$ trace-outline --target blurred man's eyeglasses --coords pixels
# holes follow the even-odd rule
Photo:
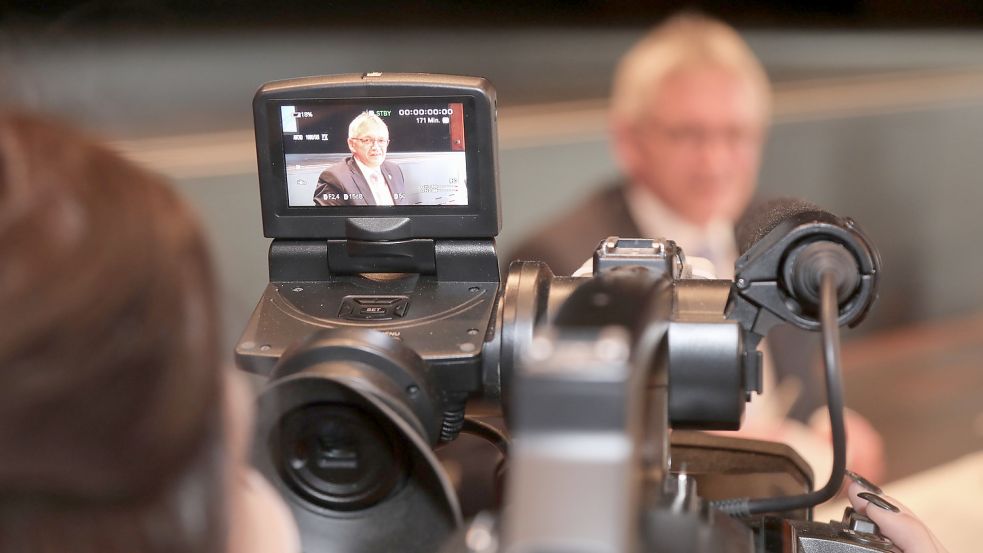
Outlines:
[[[649,137],[657,135],[665,139],[671,144],[684,148],[695,148],[719,141],[729,147],[742,147],[754,145],[760,142],[761,138],[760,129],[740,126],[726,126],[719,128],[708,128],[697,125],[668,125],[652,121],[639,128],[643,136]]]
[[[366,146],[371,146],[375,145],[382,146],[387,146],[391,141],[387,138],[352,138],[355,140]]]

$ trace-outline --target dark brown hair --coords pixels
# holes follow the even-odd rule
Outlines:
[[[213,277],[205,242],[195,215],[162,178],[143,170],[70,127],[33,116],[0,113],[0,553],[68,552],[83,553],[218,552],[224,537],[221,469],[221,378],[217,359],[218,328]]]

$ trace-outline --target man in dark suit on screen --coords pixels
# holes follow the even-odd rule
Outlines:
[[[406,200],[403,174],[398,164],[386,160],[389,137],[388,127],[377,115],[364,111],[354,119],[349,126],[348,143],[352,156],[330,166],[321,173],[313,198],[315,203],[322,206],[339,206],[362,205],[371,206],[404,205]]]

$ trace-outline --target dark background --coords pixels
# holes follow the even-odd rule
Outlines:
[[[931,2],[912,2],[901,0],[821,0],[789,2],[779,0],[743,2],[720,1],[684,3],[637,0],[554,0],[483,2],[460,0],[401,1],[391,0],[360,2],[331,0],[271,2],[264,0],[186,0],[161,2],[149,0],[76,2],[64,1],[8,2],[2,11],[6,20],[40,25],[81,26],[97,29],[130,25],[136,30],[173,30],[176,25],[187,31],[218,27],[267,28],[272,25],[284,28],[339,26],[359,26],[364,28],[421,27],[473,27],[528,26],[645,27],[682,8],[705,11],[741,27],[775,27],[865,29],[948,27],[965,27],[983,23],[983,3],[970,0],[939,0]]]

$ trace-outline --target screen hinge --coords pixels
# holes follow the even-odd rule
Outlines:
[[[328,270],[335,275],[367,273],[401,273],[434,274],[436,270],[435,240],[431,239],[414,239],[394,241],[372,241],[348,239],[348,240],[327,240]]]

